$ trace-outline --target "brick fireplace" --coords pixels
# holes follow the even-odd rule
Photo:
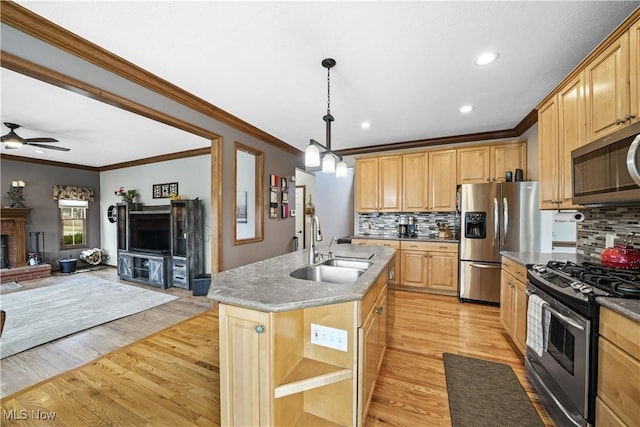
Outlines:
[[[1,234],[6,236],[8,267],[0,269],[0,283],[12,281],[28,280],[51,276],[51,266],[48,264],[42,264],[34,266],[28,266],[26,258],[26,233],[25,226],[27,216],[31,210],[30,208],[1,208],[0,212]]]

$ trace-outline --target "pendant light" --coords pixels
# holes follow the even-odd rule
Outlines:
[[[320,148],[324,150],[324,154],[322,160],[322,172],[327,173],[336,173],[336,177],[342,178],[347,176],[346,170],[347,166],[342,157],[331,151],[331,123],[334,119],[330,112],[330,69],[336,65],[336,61],[331,58],[325,58],[322,62],[322,66],[327,69],[327,112],[323,119],[326,125],[326,147],[311,138],[310,143],[305,150],[305,166],[310,167],[316,167],[320,166]],[[339,161],[336,166],[336,157]]]

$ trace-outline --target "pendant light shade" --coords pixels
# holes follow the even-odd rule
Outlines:
[[[310,167],[316,167],[320,166],[320,155],[318,147],[311,142],[305,149],[305,166]]]
[[[341,161],[337,163],[336,168],[336,177],[339,178],[346,178],[347,176],[347,166],[345,162]]]
[[[322,163],[322,172],[327,173],[334,173],[336,169],[336,165],[335,160],[332,154],[328,153],[324,155]]]

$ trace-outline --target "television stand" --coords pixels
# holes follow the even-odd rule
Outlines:
[[[170,254],[161,255],[149,254],[151,253],[121,251],[118,255],[118,274],[121,280],[125,280],[158,287],[165,289],[168,287],[168,278],[170,277],[171,265],[171,258]]]

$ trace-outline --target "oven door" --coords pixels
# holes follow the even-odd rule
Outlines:
[[[574,425],[586,425],[586,420],[589,416],[589,399],[588,395],[589,385],[589,345],[591,337],[591,322],[585,318],[538,289],[528,283],[528,293],[538,295],[544,302],[541,315],[549,320],[548,329],[543,332],[544,341],[542,354],[538,354],[533,348],[527,347],[526,355],[527,367],[527,374],[534,377],[533,382],[540,394],[547,396],[546,401],[553,405],[563,421],[568,421]],[[561,422],[562,425],[570,423]]]

